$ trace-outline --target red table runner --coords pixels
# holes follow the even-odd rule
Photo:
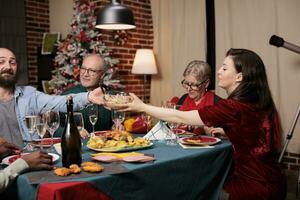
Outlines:
[[[46,183],[40,184],[37,196],[37,200],[66,200],[71,199],[90,200],[111,200],[111,198],[99,190],[89,183],[87,182],[61,182],[59,183]]]

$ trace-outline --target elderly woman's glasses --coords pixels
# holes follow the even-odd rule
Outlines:
[[[208,80],[205,80],[199,83],[190,83],[184,80],[182,80],[181,83],[183,87],[183,88],[187,89],[191,88],[190,89],[194,90],[198,90],[201,85],[207,81]]]
[[[80,69],[80,73],[82,74],[86,73],[92,76],[93,76],[102,71],[103,70],[95,70],[82,67]]]

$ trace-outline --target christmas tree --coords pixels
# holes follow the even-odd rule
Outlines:
[[[110,51],[103,43],[101,39],[101,35],[95,27],[96,19],[94,14],[95,4],[87,0],[74,0],[73,7],[73,17],[71,23],[71,29],[66,38],[57,44],[56,55],[54,61],[54,67],[52,79],[48,82],[54,94],[60,94],[64,91],[78,84],[80,67],[84,56],[90,53],[99,53],[104,59],[107,70],[103,80],[103,85],[115,85],[115,87],[119,87],[119,80],[112,80],[112,76],[116,69],[114,66],[119,62],[118,59],[111,58]]]

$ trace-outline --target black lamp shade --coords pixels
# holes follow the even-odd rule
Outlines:
[[[121,5],[114,0],[112,0],[112,2],[107,6],[103,8],[98,12],[97,17],[96,26],[94,27],[101,29],[121,30],[128,29],[132,29],[136,27],[134,21],[134,17],[132,11],[128,8],[124,6]]]

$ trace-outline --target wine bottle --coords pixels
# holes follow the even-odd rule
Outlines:
[[[64,130],[61,137],[62,160],[62,163],[64,167],[68,167],[72,164],[76,164],[80,166],[80,165],[82,161],[81,150],[81,141],[80,134],[74,120],[73,111],[73,100],[72,96],[67,96],[66,105],[67,103],[67,118],[65,124]]]

